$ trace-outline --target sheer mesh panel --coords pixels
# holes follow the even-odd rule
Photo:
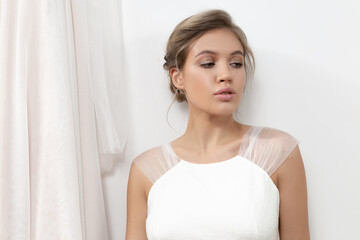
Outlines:
[[[141,154],[134,159],[135,164],[149,180],[153,183],[169,170],[177,164],[180,160],[168,149],[166,145],[162,145],[164,146],[159,146],[151,149]]]
[[[239,151],[239,155],[252,161],[256,164],[262,168],[271,176],[281,165],[298,144],[298,140],[297,140],[289,134],[285,132],[276,129],[263,127],[252,127],[248,133],[244,137]]]
[[[297,140],[289,134],[285,132],[276,129],[263,127],[251,127],[243,137],[241,145],[239,149],[239,155],[255,163],[267,172],[271,176],[281,165],[298,144]],[[169,170],[181,161],[180,160],[173,151],[169,144],[164,144],[164,145],[153,148],[141,154],[134,159],[135,164],[149,180],[153,183]]]

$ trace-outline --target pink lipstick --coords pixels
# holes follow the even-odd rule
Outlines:
[[[223,88],[219,90],[214,94],[216,98],[217,98],[223,101],[228,101],[232,99],[233,99],[234,95],[235,95],[235,91],[231,88],[227,87],[228,88]]]

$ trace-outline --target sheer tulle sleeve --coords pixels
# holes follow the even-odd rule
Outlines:
[[[239,151],[239,155],[253,162],[262,168],[271,176],[276,171],[298,144],[298,141],[288,133],[273,128],[253,127],[249,130],[249,134],[245,134]],[[148,179],[153,183],[169,170],[177,164],[180,160],[172,150],[167,143],[163,145],[158,146],[146,151],[135,158],[133,162]]]
[[[175,156],[168,150],[166,145],[161,146],[155,147],[141,154],[135,158],[133,162],[146,177],[153,183],[158,179],[170,169],[176,165],[180,160]]]
[[[248,135],[244,136],[243,142],[241,146],[239,151],[239,155],[244,157],[252,161],[256,164],[262,168],[271,176],[281,165],[287,158],[297,145],[298,145],[299,141],[289,134],[285,132],[276,129],[263,127],[253,127]]]

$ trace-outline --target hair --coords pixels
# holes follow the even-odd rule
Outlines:
[[[220,10],[209,10],[191,16],[185,19],[176,26],[169,38],[166,49],[166,53],[164,57],[165,61],[163,65],[164,69],[168,71],[169,75],[171,92],[175,94],[175,98],[179,102],[187,101],[184,91],[177,88],[173,83],[170,74],[170,70],[173,68],[182,69],[185,63],[188,53],[190,45],[193,43],[208,31],[218,29],[226,29],[232,31],[236,36],[240,42],[243,48],[245,61],[244,65],[246,73],[247,79],[252,78],[255,68],[255,61],[254,56],[248,44],[246,36],[242,29],[232,22],[232,18],[226,11]]]

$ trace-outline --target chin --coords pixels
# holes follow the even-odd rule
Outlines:
[[[219,104],[218,102],[214,104],[212,102],[210,105],[208,101],[208,104],[201,106],[202,105],[189,104],[189,110],[192,109],[197,111],[199,110],[203,112],[207,112],[209,114],[217,116],[231,116],[238,108],[239,104],[238,104],[235,102],[223,102]]]
[[[214,115],[223,116],[228,116],[233,115],[234,111],[235,113],[237,109],[237,107],[232,107],[228,106],[230,107],[225,107],[219,108],[212,112]]]

